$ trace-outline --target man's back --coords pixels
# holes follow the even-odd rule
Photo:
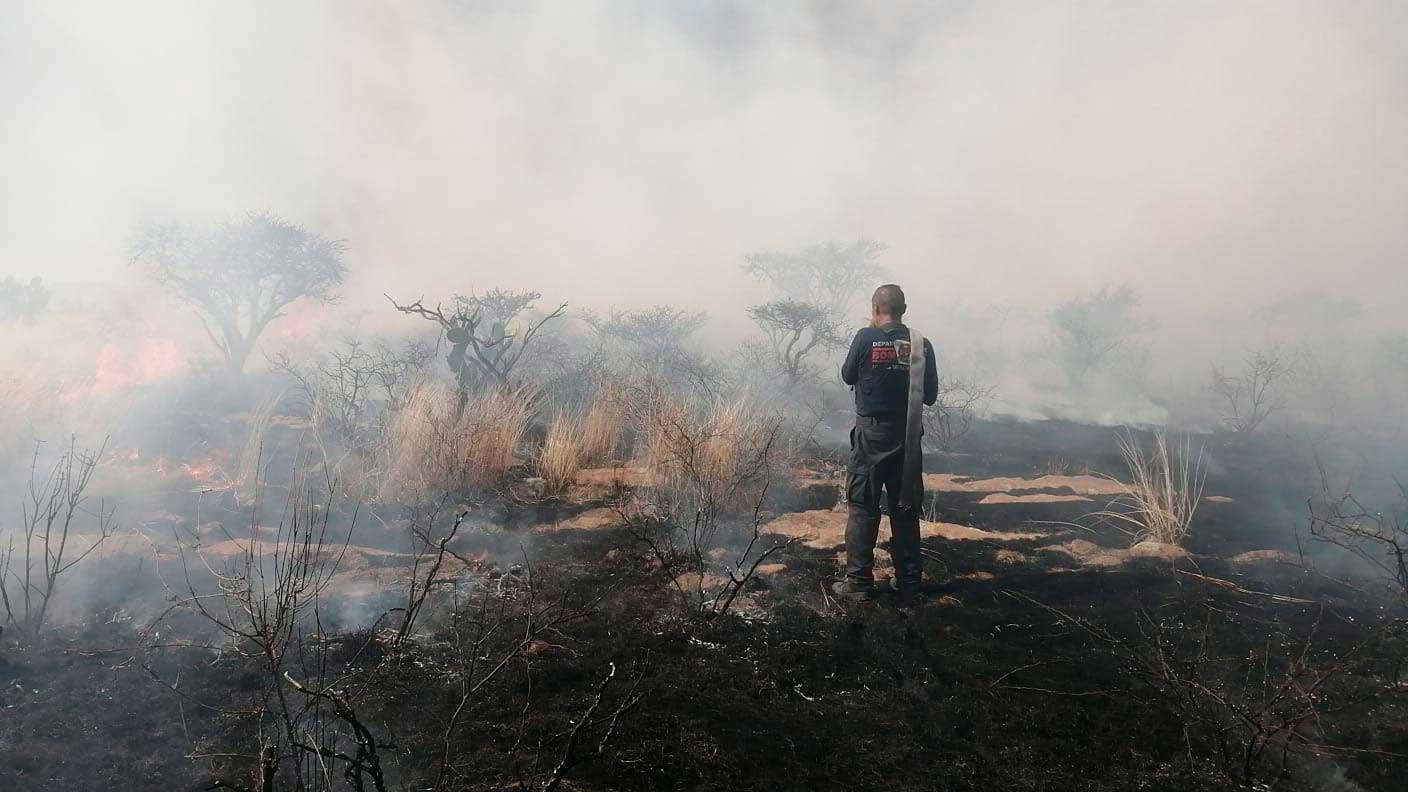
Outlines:
[[[908,402],[910,357],[910,330],[902,323],[894,322],[880,327],[866,327],[857,332],[842,368],[842,379],[846,384],[854,386],[857,416],[897,419],[904,417]],[[937,400],[938,378],[934,349],[926,338],[924,348],[926,362],[923,398],[925,404],[932,405]]]

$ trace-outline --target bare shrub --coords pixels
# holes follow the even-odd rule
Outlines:
[[[1166,433],[1161,431],[1154,434],[1152,451],[1147,451],[1130,432],[1119,437],[1119,448],[1132,481],[1125,486],[1126,492],[1115,498],[1106,509],[1096,512],[1091,516],[1112,524],[1129,535],[1132,542],[1150,541],[1179,545],[1186,537],[1202,495],[1206,475],[1201,448],[1195,458],[1191,451],[1191,438],[1185,437],[1181,445],[1170,445]]]
[[[1322,468],[1322,488],[1320,498],[1309,500],[1309,534],[1316,540],[1341,548],[1362,562],[1373,571],[1408,603],[1408,487],[1395,480],[1400,500],[1391,511],[1368,508],[1353,493],[1333,491]]]
[[[1322,605],[1310,624],[1299,628],[1267,617],[1268,602],[1242,602],[1193,591],[1187,601],[1169,601],[1156,608],[1141,608],[1135,613],[1136,635],[1123,635],[1108,627],[1017,594],[1010,594],[1052,613],[1061,625],[1073,625],[1087,635],[1097,651],[1114,659],[1132,684],[1130,690],[1056,691],[1026,687],[1011,688],[1065,695],[1133,696],[1144,707],[1152,700],[1167,708],[1181,735],[1191,772],[1201,763],[1210,763],[1220,775],[1241,789],[1273,789],[1292,779],[1295,772],[1317,758],[1355,754],[1356,748],[1336,742],[1336,736],[1352,737],[1358,728],[1343,728],[1358,721],[1388,690],[1353,677],[1381,671],[1385,661],[1373,652],[1385,634],[1377,630],[1359,640],[1334,639],[1325,633],[1327,613]],[[1246,633],[1249,621],[1275,632],[1265,640],[1245,644],[1236,636]],[[1015,671],[1000,678],[1005,683]]]
[[[392,426],[390,440],[390,469],[381,490],[382,497],[416,498],[424,495],[481,491],[497,486],[519,462],[518,454],[537,408],[538,392],[528,387],[493,388],[477,394],[461,408],[460,394],[427,384],[416,389]]]
[[[985,403],[992,397],[995,387],[973,380],[957,378],[940,378],[938,397],[934,405],[926,405],[923,412],[924,433],[923,444],[929,450],[948,450],[970,431]]]
[[[793,543],[789,539],[755,554],[760,539],[761,509],[776,470],[787,465],[779,436],[783,421],[742,400],[696,405],[655,393],[636,402],[643,434],[640,454],[651,473],[648,508],[633,511],[617,506],[636,539],[648,547],[680,595],[686,611],[714,616],[726,613],[763,560]],[[729,536],[722,530],[731,525],[743,526],[747,510],[752,509],[751,538],[730,566],[721,563],[727,544],[742,544],[742,536]]]
[[[435,353],[423,343],[409,343],[398,349],[382,343],[369,346],[350,339],[310,362],[296,362],[283,352],[271,357],[270,362],[291,384],[294,399],[308,416],[310,436],[329,475],[343,482],[344,491],[363,497],[373,497],[387,469],[391,430],[421,378],[427,363]]]
[[[1221,398],[1223,423],[1236,433],[1252,433],[1275,412],[1283,408],[1285,404],[1283,388],[1286,379],[1292,375],[1292,368],[1278,350],[1273,349],[1267,352],[1255,351],[1247,358],[1241,371],[1231,376],[1221,367],[1214,367],[1212,374],[1212,391]]]
[[[351,531],[339,540],[330,530],[334,495],[328,491],[325,499],[301,476],[301,465],[289,487],[277,527],[259,532],[259,495],[252,506],[250,537],[225,536],[239,551],[223,559],[211,559],[177,541],[184,580],[182,595],[147,630],[154,635],[170,613],[187,609],[215,628],[222,639],[220,649],[243,658],[259,670],[252,706],[227,709],[211,704],[202,705],[233,716],[252,718],[257,722],[257,766],[251,774],[259,780],[255,789],[325,790],[334,788],[333,772],[342,764],[350,787],[362,790],[367,782],[378,792],[386,790],[378,749],[384,747],[364,725],[331,676],[319,638],[320,603],[346,551]],[[210,574],[215,590],[197,584],[199,570]],[[166,682],[148,667],[155,681],[183,695],[175,685]],[[349,755],[338,746],[345,740],[358,747]]]
[[[89,510],[86,492],[106,447],[106,443],[95,451],[81,450],[74,437],[56,462],[44,472],[40,467],[40,445],[36,446],[30,470],[30,480],[22,502],[19,529],[0,532],[0,606],[4,608],[5,623],[16,627],[34,639],[39,636],[64,576],[100,546],[113,532],[113,513],[101,501],[95,510]],[[80,523],[92,522],[90,531],[80,533]]]

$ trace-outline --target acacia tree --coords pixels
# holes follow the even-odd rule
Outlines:
[[[0,280],[0,323],[15,321],[33,322],[47,305],[51,297],[51,291],[44,286],[41,277],[35,276],[26,284],[11,276]]]
[[[130,259],[194,310],[208,337],[220,352],[230,372],[239,376],[263,331],[297,300],[308,299],[326,304],[335,301],[335,290],[345,280],[344,241],[329,239],[268,213],[253,213],[206,229],[176,222],[154,223],[141,228],[131,244]]]
[[[761,251],[745,256],[743,270],[758,280],[772,286],[781,299],[813,305],[838,318],[842,317],[860,292],[888,275],[888,271],[878,260],[888,247],[875,240],[862,238],[848,245],[829,242],[810,245],[795,252]]]
[[[657,358],[674,354],[685,347],[693,334],[707,322],[709,317],[707,312],[694,312],[665,305],[657,305],[650,308],[626,311],[613,311],[605,318],[589,313],[583,313],[583,319],[602,337],[628,344]]]
[[[815,349],[833,348],[844,344],[845,315],[858,295],[866,286],[887,276],[887,271],[879,262],[879,257],[887,248],[883,243],[863,238],[847,246],[832,242],[810,245],[795,252],[763,251],[744,256],[744,271],[772,287],[778,296],[771,301],[749,307],[746,311],[768,339],[768,350],[789,384],[795,384],[807,372],[806,359]]]
[[[622,364],[642,371],[648,376],[661,375],[669,382],[694,388],[703,393],[711,393],[719,374],[712,362],[692,344],[692,337],[709,319],[707,312],[695,312],[664,305],[657,305],[652,307],[625,311],[612,310],[605,318],[586,311],[581,317],[596,332],[599,356],[613,364]]]
[[[1089,295],[1073,298],[1063,303],[1047,315],[1050,330],[1049,343],[1054,359],[1062,368],[1073,386],[1084,386],[1088,377],[1106,365],[1116,354],[1127,350],[1133,337],[1146,328],[1146,323],[1136,315],[1140,295],[1126,285],[1117,289],[1103,288]]]
[[[783,299],[750,307],[746,311],[767,337],[774,360],[790,384],[796,384],[807,372],[806,359],[815,348],[832,348],[845,343],[841,337],[841,320],[830,312],[819,306],[809,303]]]

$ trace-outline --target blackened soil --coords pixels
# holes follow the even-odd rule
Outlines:
[[[927,540],[929,584],[915,605],[902,609],[886,596],[868,603],[838,603],[824,593],[835,572],[835,553],[795,547],[779,558],[788,569],[762,579],[750,594],[757,607],[715,619],[689,618],[645,551],[625,531],[555,532],[534,546],[539,602],[561,595],[591,611],[552,634],[545,649],[517,659],[462,712],[449,743],[443,789],[514,789],[536,756],[554,765],[573,721],[585,711],[610,664],[620,669],[606,707],[639,679],[640,705],[626,715],[603,757],[574,770],[570,788],[612,790],[1008,790],[1214,790],[1240,782],[1238,763],[1225,758],[1256,732],[1241,714],[1254,713],[1287,674],[1313,673],[1315,717],[1302,727],[1282,778],[1279,755],[1257,765],[1251,782],[1285,789],[1400,790],[1408,771],[1408,688],[1397,682],[1406,656],[1401,635],[1384,625],[1404,616],[1403,605],[1285,564],[1236,564],[1221,559],[1241,550],[1295,544],[1264,523],[1246,524],[1259,501],[1244,497],[1246,511],[1209,509],[1202,522],[1204,550],[1188,561],[1137,560],[1113,567],[1085,568],[1042,545],[1077,535],[1114,548],[1118,535],[1083,532],[1012,542]],[[255,721],[238,712],[259,703],[259,664],[237,655],[144,646],[129,625],[100,624],[57,632],[25,649],[8,637],[0,645],[0,790],[206,789],[216,780],[249,788],[258,747]],[[462,595],[457,623],[442,609],[426,639],[398,659],[371,633],[349,633],[317,644],[372,729],[394,748],[383,748],[392,788],[428,789],[440,773],[445,733],[460,700],[454,629],[474,622],[476,593]],[[1017,528],[1053,514],[1022,505],[1003,511],[955,497],[939,504],[962,522],[988,529]],[[1229,699],[1225,712],[1158,682],[1151,658]],[[1031,428],[1003,429],[1013,444],[980,473],[1034,475],[1013,463]],[[1232,496],[1252,466],[1230,463],[1208,485]],[[1262,504],[1280,501],[1283,484],[1261,482]],[[483,654],[494,657],[516,638],[504,629]],[[520,595],[505,610],[514,619],[527,604]],[[1001,552],[1016,550],[1028,560],[1015,564]]]

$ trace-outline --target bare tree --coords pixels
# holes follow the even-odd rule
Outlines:
[[[1239,433],[1253,433],[1270,415],[1284,407],[1285,402],[1282,387],[1286,378],[1292,374],[1292,367],[1275,348],[1267,352],[1255,351],[1246,360],[1241,373],[1230,375],[1220,367],[1214,367],[1212,375],[1212,389],[1223,401],[1222,415],[1224,422],[1232,431]]]
[[[604,318],[586,311],[582,318],[602,337],[627,344],[658,357],[675,354],[689,343],[690,339],[710,318],[706,312],[695,312],[664,305],[657,305],[650,308],[625,311],[612,311]]]
[[[101,501],[95,511],[89,511],[87,490],[107,444],[94,451],[79,450],[75,439],[70,440],[69,447],[44,474],[39,467],[40,446],[36,445],[30,473],[30,482],[22,504],[20,530],[10,533],[0,551],[0,607],[4,608],[6,622],[36,637],[40,634],[63,577],[101,545],[113,532],[113,513]],[[92,520],[95,530],[84,535],[78,533],[78,521]]]
[[[169,609],[155,619],[146,631],[153,636],[168,615],[181,609],[192,612],[216,628],[224,640],[219,649],[251,663],[258,671],[254,705],[234,709],[202,702],[202,706],[230,716],[253,718],[258,744],[255,791],[334,789],[332,774],[341,762],[346,780],[353,790],[387,791],[378,749],[388,747],[373,736],[354,709],[354,695],[342,689],[348,680],[331,674],[323,640],[321,603],[347,550],[356,516],[355,512],[344,536],[336,537],[331,527],[335,493],[323,493],[304,478],[300,468],[288,490],[281,518],[271,533],[259,531],[259,496],[255,498],[248,539],[225,535],[241,552],[221,563],[196,552],[193,559],[178,535],[177,541],[184,583]],[[196,581],[202,570],[213,579],[215,590],[205,590]],[[147,668],[154,680],[181,696],[183,692]],[[345,736],[357,747],[352,755],[338,748]],[[217,786],[242,788],[221,782]]]
[[[538,292],[495,289],[482,295],[454,296],[454,307],[447,312],[441,304],[430,310],[419,300],[404,305],[387,296],[400,313],[422,317],[439,325],[451,347],[447,360],[458,381],[462,393],[467,393],[478,380],[486,380],[500,385],[508,383],[514,370],[548,323],[565,316],[567,303],[562,303],[550,313],[531,319],[524,317],[542,295]]]
[[[808,374],[807,359],[813,350],[835,348],[845,344],[840,335],[842,320],[820,305],[790,300],[776,300],[771,302],[753,306],[747,309],[749,316],[767,337],[772,360],[790,384],[795,384]]]
[[[820,308],[839,321],[862,291],[888,275],[887,269],[878,260],[888,247],[875,240],[862,238],[848,245],[831,242],[810,245],[795,252],[761,251],[745,256],[743,270],[759,280],[771,286],[782,300],[806,303]]]
[[[600,359],[597,363],[612,365],[615,376],[622,368],[631,370],[630,377],[634,379],[662,376],[677,387],[686,387],[702,395],[712,395],[720,377],[719,367],[691,343],[693,335],[708,322],[709,315],[704,312],[694,312],[665,305],[659,305],[646,309],[612,312],[603,318],[586,311],[582,318],[597,334]]]
[[[48,304],[52,295],[51,291],[43,285],[42,278],[35,276],[26,285],[10,275],[0,280],[0,323],[19,321],[28,323],[33,322]]]
[[[311,362],[297,362],[286,352],[280,352],[268,358],[272,367],[290,380],[303,407],[319,422],[350,446],[362,445],[375,430],[378,414],[395,414],[405,405],[417,376],[434,353],[423,343],[411,343],[398,350],[381,343],[369,347],[357,339],[347,339],[339,346],[331,349]]]
[[[1127,352],[1132,338],[1148,326],[1137,314],[1140,296],[1132,289],[1126,286],[1115,289],[1103,288],[1092,294],[1067,300],[1047,315],[1050,332],[1048,340],[1053,356],[1074,387],[1083,387],[1091,375],[1107,365],[1117,353]]]
[[[335,291],[345,278],[344,241],[329,239],[268,213],[251,213],[238,220],[228,221],[209,229],[192,227],[175,222],[152,224],[140,229],[130,247],[130,259],[194,310],[209,338],[224,358],[230,372],[240,374],[261,333],[293,303],[303,298],[327,304],[335,300]]]

